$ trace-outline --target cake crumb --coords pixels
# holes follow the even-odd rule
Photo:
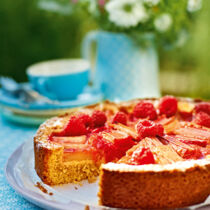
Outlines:
[[[90,208],[87,204],[84,209],[85,210],[90,210]]]
[[[51,196],[54,194],[52,192],[48,192],[47,189],[46,189],[42,186],[40,182],[37,182],[35,186],[36,187],[38,187],[42,192],[47,194]]]
[[[75,186],[74,189],[77,190],[79,188]]]

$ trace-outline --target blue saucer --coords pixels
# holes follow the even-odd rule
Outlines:
[[[21,102],[18,98],[13,97],[7,94],[1,89],[0,90],[0,105],[1,105],[5,108],[7,108],[15,112],[16,111],[28,112],[28,113],[32,112],[33,114],[37,112],[39,112],[43,113],[48,111],[59,110],[67,109],[75,107],[84,106],[96,103],[102,100],[103,100],[103,96],[101,93],[93,91],[90,87],[86,88],[82,94],[78,95],[78,97],[72,100],[64,101],[58,101],[58,103],[51,103],[53,104],[36,102],[34,103],[25,103]],[[26,86],[30,87],[29,83],[25,83]]]

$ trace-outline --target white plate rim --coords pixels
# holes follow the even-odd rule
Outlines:
[[[72,200],[67,204],[57,202],[48,200],[43,197],[39,194],[23,187],[18,184],[16,180],[14,169],[22,153],[23,147],[25,143],[22,143],[11,155],[7,161],[4,171],[7,180],[11,187],[19,194],[27,200],[36,205],[42,208],[53,209],[57,209],[55,210],[61,209],[65,210],[74,209],[88,209],[88,207],[92,209],[111,209],[111,208],[103,206],[97,206],[99,207],[89,205],[85,205],[81,203]]]

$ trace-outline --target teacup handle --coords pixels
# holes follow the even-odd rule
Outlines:
[[[51,99],[56,99],[56,96],[48,90],[47,86],[47,82],[48,82],[47,78],[40,78],[38,79],[39,87],[39,92],[43,95]]]
[[[88,35],[83,39],[82,46],[82,57],[87,60],[89,60],[91,68],[90,69],[90,75],[89,79],[91,84],[94,84],[95,70],[96,72],[95,65],[96,56],[94,56],[93,47],[94,41],[97,45],[98,37],[98,32],[96,31],[95,31],[88,33]],[[95,49],[95,53],[96,55],[96,51]]]

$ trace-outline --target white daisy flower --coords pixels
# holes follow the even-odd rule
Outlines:
[[[147,14],[143,4],[142,1],[138,0],[111,0],[106,4],[105,8],[107,11],[108,12],[110,21],[114,23],[118,26],[124,27],[127,28],[138,25],[138,23],[143,22],[145,22],[148,18],[148,14]]]
[[[188,0],[187,10],[190,12],[194,12],[200,9],[201,9],[202,5],[202,0]]]
[[[171,26],[173,21],[171,15],[166,13],[164,14],[163,14],[156,18],[154,22],[154,25],[157,31],[162,32],[164,32],[168,30]]]
[[[155,5],[159,4],[160,0],[144,0],[145,4],[147,4],[149,6],[157,6]]]

